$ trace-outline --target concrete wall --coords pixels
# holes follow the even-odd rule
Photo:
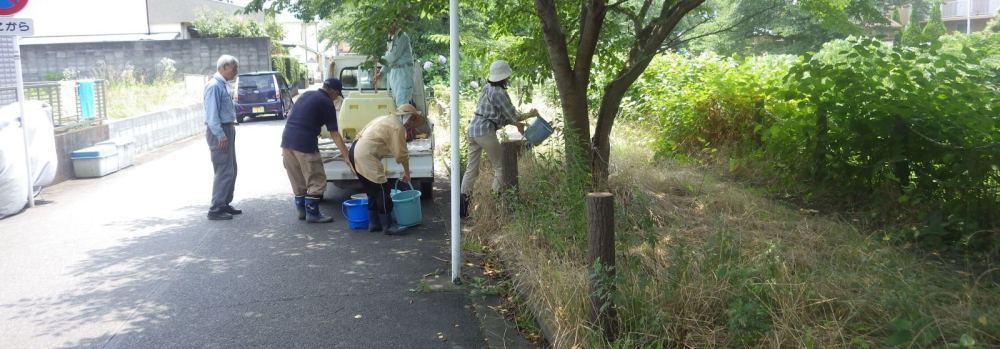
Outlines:
[[[109,139],[109,128],[106,124],[56,135],[55,138],[58,161],[57,172],[52,184],[75,178],[73,171],[72,161],[70,157],[73,151],[94,145],[96,143]]]
[[[114,138],[131,137],[136,141],[136,151],[138,155],[204,132],[205,129],[201,102],[192,105],[115,121],[102,125],[56,135],[55,139],[58,159],[57,174],[52,184],[75,178],[70,156],[73,151],[94,145],[99,142]]]
[[[216,70],[216,61],[221,54],[229,54],[235,56],[240,62],[240,72],[250,72],[264,70],[271,70],[269,38],[230,38],[216,39],[201,39],[153,41],[110,42],[50,44],[21,45],[23,75],[24,81],[43,81],[48,73],[60,73],[69,68],[76,70],[84,78],[106,78],[109,73],[121,72],[127,66],[133,66],[136,74],[148,80],[154,78],[160,69],[157,66],[164,57],[174,60],[178,74],[193,74],[212,75]]]
[[[202,102],[191,105],[120,120],[113,121],[108,124],[110,138],[130,137],[136,141],[137,153],[143,153],[177,141],[185,139],[197,134],[203,133],[205,129]]]

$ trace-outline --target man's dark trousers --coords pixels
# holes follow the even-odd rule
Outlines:
[[[235,126],[231,123],[221,125],[225,134],[228,139],[228,143],[225,149],[219,147],[218,138],[209,131],[205,133],[211,154],[211,160],[213,164],[215,174],[213,183],[211,207],[209,212],[217,212],[221,210],[232,202],[237,174],[237,165],[235,147]]]

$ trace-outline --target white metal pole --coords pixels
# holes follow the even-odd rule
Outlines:
[[[30,159],[29,140],[29,133],[27,117],[24,112],[24,105],[25,99],[23,85],[20,48],[19,43],[20,37],[14,37],[13,43],[14,47],[14,57],[16,81],[16,91],[19,108],[19,113],[21,125],[23,133],[23,138],[25,161],[25,166],[27,174],[28,203],[28,207],[34,207],[33,172]]]
[[[967,27],[966,34],[971,34],[971,15],[972,11],[971,11],[973,0],[967,0]]]
[[[458,0],[450,0],[449,10],[450,24],[450,83],[451,91],[450,95],[451,171],[451,250],[452,282],[460,285],[461,250],[461,222],[459,214],[460,188],[460,173],[461,169],[459,155],[459,93],[458,88],[459,78],[458,74],[459,64],[459,52],[458,19],[459,13]]]

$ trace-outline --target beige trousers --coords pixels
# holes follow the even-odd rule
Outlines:
[[[311,196],[322,197],[326,189],[326,178],[322,160],[320,153],[305,153],[289,149],[282,148],[282,153],[283,163],[295,196],[302,196],[307,195]]]
[[[495,134],[488,134],[490,135],[472,138],[468,138],[467,168],[462,180],[461,189],[461,194],[471,195],[476,181],[480,173],[481,159],[482,152],[485,151],[490,161],[494,171],[494,178],[492,188],[493,192],[499,192],[501,188],[500,180],[502,171],[501,150],[501,146]]]

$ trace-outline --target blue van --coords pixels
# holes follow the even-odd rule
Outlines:
[[[279,119],[285,119],[292,108],[293,91],[281,74],[273,71],[239,74],[236,79],[237,92],[234,97],[234,102],[236,110],[237,121],[243,122],[250,118],[255,118],[267,115],[272,115]]]

